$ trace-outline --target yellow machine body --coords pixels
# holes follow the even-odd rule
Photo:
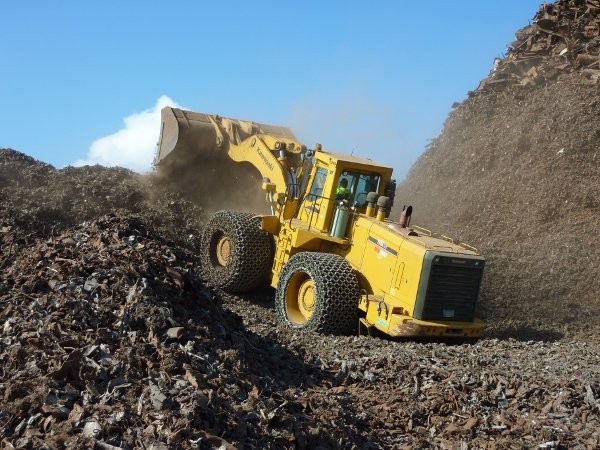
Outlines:
[[[375,329],[390,336],[477,337],[482,334],[483,324],[474,317],[485,260],[474,248],[416,226],[410,228],[408,222],[399,223],[388,220],[390,203],[373,199],[387,199],[393,189],[392,169],[369,160],[348,155],[322,151],[319,146],[312,152],[298,142],[289,129],[168,108],[163,111],[163,125],[155,163],[160,164],[173,153],[182,154],[186,152],[217,155],[236,162],[248,162],[260,172],[271,214],[261,216],[261,228],[275,237],[275,249],[270,280],[272,286],[277,288],[283,270],[294,255],[304,252],[315,252],[340,255],[349,263],[358,281],[360,296],[358,303],[360,327],[368,331]],[[303,298],[293,313],[301,315],[312,307],[316,297],[314,282],[293,276],[290,281]],[[345,200],[339,200],[341,179],[346,179]]]

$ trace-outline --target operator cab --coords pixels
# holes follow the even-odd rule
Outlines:
[[[319,232],[328,233],[331,227],[334,213],[342,201],[349,207],[353,207],[356,212],[365,213],[367,205],[367,196],[371,191],[383,196],[387,189],[392,187],[391,180],[392,169],[381,165],[369,160],[351,155],[342,155],[317,150],[312,172],[307,184],[307,188],[303,197],[296,217],[308,225],[309,229],[314,227]]]

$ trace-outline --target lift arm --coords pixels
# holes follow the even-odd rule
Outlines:
[[[161,131],[154,163],[158,166],[165,160],[194,156],[196,160],[208,163],[216,160],[220,162],[218,170],[222,170],[223,161],[248,162],[258,170],[263,179],[262,188],[266,193],[273,212],[281,210],[284,205],[284,197],[292,201],[300,196],[300,192],[298,179],[301,175],[306,147],[297,140],[289,128],[264,124],[183,110],[176,108],[166,107],[161,110]]]

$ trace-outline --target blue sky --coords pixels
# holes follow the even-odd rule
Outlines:
[[[1,2],[0,11],[0,147],[11,147],[57,167],[85,163],[126,166],[139,171],[149,170],[159,130],[158,108],[171,103],[197,111],[280,125],[288,125],[309,148],[320,141],[326,149],[366,156],[393,167],[400,180],[424,149],[428,141],[438,135],[453,102],[462,101],[490,71],[495,57],[502,57],[518,29],[528,24],[540,6],[540,0],[505,0],[501,2],[431,0],[427,2],[287,1],[175,2],[110,0],[102,2],[60,1]]]

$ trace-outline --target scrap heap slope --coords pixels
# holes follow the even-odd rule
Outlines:
[[[595,312],[600,305],[600,247],[597,234],[600,209],[600,150],[598,144],[600,136],[600,2],[564,0],[541,6],[532,23],[518,32],[504,59],[497,60],[491,73],[465,101],[455,107],[447,119],[443,130],[413,167],[397,192],[398,203],[411,202],[415,207],[415,220],[454,233],[476,244],[488,259],[482,297],[482,309],[492,333],[496,332],[548,328],[567,333],[583,331],[598,323]]]
[[[599,249],[595,236],[599,209],[598,140],[600,136],[597,70],[593,57],[598,54],[597,0],[544,5],[533,26],[526,28],[493,74],[450,115],[445,130],[414,167],[395,199],[416,205],[415,219],[478,243],[489,259],[483,302],[492,337],[504,334],[505,339],[486,338],[464,345],[301,333],[278,326],[270,290],[240,297],[207,287],[198,270],[197,239],[209,207],[174,194],[155,177],[144,178],[120,168],[89,167],[57,169],[13,150],[0,149],[0,448],[198,449],[269,448],[319,449],[444,448],[598,448],[600,441],[599,341],[592,312],[597,308]]]

